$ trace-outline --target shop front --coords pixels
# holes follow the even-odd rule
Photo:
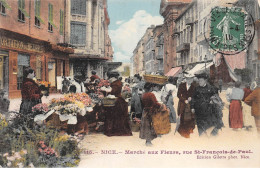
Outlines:
[[[36,71],[36,77],[37,81],[47,81],[51,80],[51,86],[56,86],[56,82],[53,78],[53,76],[55,80],[57,75],[65,74],[69,69],[69,53],[71,50],[63,52],[63,49],[58,49],[60,48],[53,49],[53,46],[48,42],[40,40],[24,35],[1,29],[0,32],[0,88],[6,91],[6,95],[10,98],[21,98],[21,88],[23,80],[23,74],[25,67],[29,66]],[[55,62],[55,68],[51,67],[52,63],[48,62]]]
[[[107,61],[107,58],[103,58],[86,55],[77,55],[73,54],[75,55],[70,55],[70,75],[73,76],[78,79],[84,81],[88,76],[88,79],[91,75],[91,71],[96,71],[97,75],[101,78],[103,78],[104,70],[103,63]]]

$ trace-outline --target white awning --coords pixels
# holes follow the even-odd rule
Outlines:
[[[205,63],[200,63],[196,65],[195,66],[195,67],[188,71],[186,72],[193,76],[196,74],[197,74],[201,71],[204,71],[205,69]],[[210,62],[206,63],[206,69],[210,68],[211,65],[212,67],[213,63],[214,62]]]

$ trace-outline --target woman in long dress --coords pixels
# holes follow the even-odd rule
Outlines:
[[[235,86],[232,90],[232,92],[230,96],[230,100],[229,115],[229,124],[230,128],[236,129],[241,128],[243,128],[243,118],[242,107],[241,100],[242,100],[244,96],[244,92],[243,90],[239,88],[241,83],[239,82],[235,82]]]
[[[21,89],[22,98],[22,102],[20,108],[20,113],[24,115],[26,115],[32,113],[32,107],[33,107],[38,104],[41,103],[41,97],[43,96],[38,85],[33,79],[35,76],[35,71],[31,68],[29,67],[24,70],[24,78]]]
[[[179,99],[178,108],[177,113],[179,117],[180,115],[180,126],[178,129],[178,133],[179,131],[180,135],[186,138],[190,138],[190,134],[194,132],[193,131],[195,127],[195,118],[194,114],[191,113],[191,109],[190,104],[196,85],[194,81],[193,83],[193,77],[187,75],[184,80],[179,86],[177,95]]]
[[[161,91],[161,85],[157,84],[154,84],[153,86],[153,90],[152,92],[155,96],[158,103],[161,104],[162,107],[161,108],[157,110],[156,114],[154,114],[152,118],[153,120],[153,126],[157,135],[159,136],[164,134],[168,134],[170,132],[171,128],[169,114],[170,113],[167,109],[165,104],[161,101],[162,96]]]
[[[113,95],[117,98],[114,106],[106,107],[104,107],[104,114],[105,118],[104,127],[104,134],[108,136],[132,136],[132,134],[130,124],[130,120],[128,114],[128,105],[126,101],[122,98],[121,93],[122,87],[122,83],[119,79],[118,81],[119,74],[117,73],[112,73],[108,74],[110,81],[110,85],[112,89],[112,90],[109,95]]]
[[[155,95],[151,92],[152,84],[150,83],[146,83],[144,86],[145,93],[144,93],[142,97],[143,107],[144,107],[142,116],[141,120],[141,124],[140,133],[139,137],[146,140],[146,146],[150,146],[152,145],[151,141],[157,137],[153,126],[152,117],[156,112],[156,110],[160,108],[161,105],[157,102]]]

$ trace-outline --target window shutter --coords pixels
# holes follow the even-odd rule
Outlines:
[[[22,0],[22,7],[20,8],[25,9],[25,0]]]
[[[52,23],[53,21],[53,6],[54,5],[50,4],[50,10],[51,8],[50,13],[50,17],[51,15],[50,20]]]
[[[64,34],[63,33],[64,17],[64,14],[63,10],[60,9],[60,35]]]
[[[50,2],[48,5],[48,21],[50,21]]]

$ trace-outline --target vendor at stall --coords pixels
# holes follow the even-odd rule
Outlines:
[[[130,126],[130,120],[128,114],[128,105],[126,101],[122,98],[121,93],[122,87],[122,83],[119,79],[118,81],[119,76],[119,72],[111,72],[107,74],[110,82],[110,86],[112,89],[109,96],[115,98],[115,102],[113,106],[105,107],[104,108],[104,114],[105,118],[104,127],[104,134],[108,136],[132,136],[132,134]]]

